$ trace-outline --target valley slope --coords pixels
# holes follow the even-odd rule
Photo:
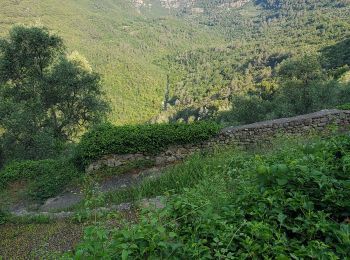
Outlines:
[[[1,0],[0,21],[0,35],[5,36],[13,24],[38,24],[46,26],[63,37],[70,51],[77,50],[88,59],[96,70],[102,74],[107,97],[111,102],[113,110],[110,116],[111,121],[118,124],[139,123],[149,121],[186,120],[191,116],[197,119],[209,115],[211,111],[224,110],[230,108],[230,96],[240,89],[260,81],[262,77],[269,77],[273,68],[267,61],[279,62],[279,57],[287,57],[305,51],[316,51],[325,46],[332,45],[346,38],[349,34],[350,14],[348,0],[326,1],[294,1],[198,0],[144,0],[60,1],[49,0],[45,1],[25,0],[19,1]]]
[[[37,25],[46,26],[64,38],[70,50],[77,50],[89,60],[95,69],[103,75],[104,84],[107,94],[107,98],[111,100],[113,111],[110,119],[117,124],[143,122],[158,113],[161,107],[163,93],[167,72],[152,62],[172,52],[219,44],[223,43],[220,35],[207,28],[169,17],[163,18],[156,14],[139,14],[132,4],[127,1],[117,0],[89,1],[82,0],[74,1],[67,0],[58,2],[53,0],[43,1],[28,0],[18,1],[1,0],[0,19],[0,36],[6,36],[9,30],[14,24]]]

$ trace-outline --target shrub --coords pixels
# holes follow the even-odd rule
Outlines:
[[[31,161],[32,160],[24,161],[15,161],[6,166],[0,173],[0,187],[5,188],[9,183],[20,180],[28,181],[29,185],[28,190],[30,197],[37,199],[45,199],[53,196],[62,191],[71,180],[79,175],[79,173],[73,163],[63,160],[59,160],[47,159],[49,160]]]
[[[63,152],[66,148],[66,144],[61,140],[55,137],[52,131],[46,130],[48,131],[37,131],[34,135],[33,133],[28,136],[23,135],[20,137],[24,140],[18,141],[15,136],[18,133],[10,132],[5,132],[1,138],[2,154],[2,159],[4,163],[9,162],[15,160],[42,160],[47,159],[54,158]]]
[[[263,100],[255,96],[248,97],[244,96],[238,96],[234,98],[234,109],[228,113],[226,113],[226,118],[223,118],[224,120],[238,122],[246,124],[262,121],[269,119],[270,113],[274,112],[273,111],[273,103],[267,100]]]
[[[211,122],[199,122],[190,124],[158,124],[127,126],[114,126],[110,124],[103,124],[90,131],[83,136],[77,148],[76,157],[77,163],[81,166],[85,166],[93,160],[99,158],[104,155],[111,154],[125,154],[134,153],[155,154],[165,149],[171,145],[181,144],[196,143],[207,140],[211,137],[218,133],[220,128],[218,124]]]

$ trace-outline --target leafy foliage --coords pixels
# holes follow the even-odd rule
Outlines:
[[[4,36],[13,24],[23,24],[28,25],[40,23],[61,35],[65,39],[69,51],[77,50],[90,61],[94,70],[101,74],[104,88],[112,105],[112,112],[108,117],[113,123],[122,124],[130,124],[143,123],[159,112],[161,107],[163,94],[163,86],[165,82],[167,70],[157,66],[152,62],[167,53],[221,43],[223,37],[217,33],[196,23],[188,23],[175,17],[167,17],[168,11],[163,9],[158,11],[159,1],[153,5],[157,10],[140,15],[132,5],[132,1],[118,0],[105,0],[97,2],[93,2],[82,0],[68,2],[59,6],[55,0],[50,0],[38,3],[33,0],[16,2],[15,4],[10,0],[4,0],[0,13],[0,20],[3,21],[0,31],[0,35]],[[29,7],[31,15],[24,15]]]
[[[76,258],[101,257],[114,257],[124,259],[155,258],[160,259],[223,258],[227,259],[268,257],[278,259],[301,258],[320,258],[341,259],[348,258],[350,243],[348,218],[350,213],[349,195],[349,172],[350,140],[348,135],[324,140],[319,139],[295,145],[289,143],[272,153],[263,155],[253,155],[241,153],[231,153],[220,167],[204,172],[204,178],[197,186],[184,190],[182,195],[172,198],[165,209],[155,212],[143,212],[139,223],[120,229],[107,229],[98,225],[86,229],[84,240],[78,247],[75,253]]]
[[[29,183],[28,188],[28,193],[32,198],[41,200],[49,198],[54,196],[65,189],[66,185],[75,178],[77,178],[80,174],[79,172],[71,162],[64,160],[57,160],[47,159],[49,160],[29,161],[14,161],[7,165],[5,167],[0,173],[0,188],[3,189],[7,187],[7,185],[16,181],[26,181]]]
[[[350,103],[345,103],[347,104],[343,104],[336,107],[339,109],[344,110],[350,110]]]
[[[64,53],[63,39],[50,33],[47,29],[36,27],[15,26],[11,31],[8,39],[2,39],[0,45],[0,126],[4,131],[3,137],[4,151],[22,150],[21,157],[35,160],[36,146],[44,146],[39,142],[54,143],[54,139],[64,141],[74,138],[79,132],[92,123],[101,120],[107,108],[107,104],[101,98],[102,93],[98,74],[93,73],[86,60],[76,54],[68,56]]]
[[[234,10],[219,17],[213,15],[211,18],[213,23],[212,27],[224,32],[229,39],[226,44],[210,48],[191,50],[168,56],[168,61],[171,65],[171,83],[169,109],[157,118],[161,122],[166,116],[171,121],[176,120],[186,108],[191,107],[204,109],[213,106],[221,113],[239,107],[242,103],[237,96],[247,100],[256,100],[250,97],[251,92],[258,92],[270,94],[271,87],[275,91],[284,86],[284,80],[278,72],[279,66],[284,61],[290,59],[289,63],[294,63],[299,60],[297,64],[301,69],[314,61],[316,56],[319,68],[321,64],[322,79],[330,84],[322,84],[322,91],[326,91],[323,99],[317,101],[317,107],[322,109],[331,104],[334,106],[334,99],[332,95],[327,95],[327,91],[332,92],[336,82],[331,82],[333,78],[337,80],[350,70],[346,68],[348,57],[347,43],[349,22],[345,22],[349,16],[349,5],[347,1],[302,1],[257,1],[261,7],[262,2],[269,2],[270,6],[266,6],[263,11],[250,3],[239,10]],[[295,114],[298,107],[304,110],[300,103],[293,108],[289,104],[283,111],[284,116]],[[279,107],[275,107],[266,118],[278,118]],[[195,113],[195,108],[192,116],[197,120],[203,118]],[[260,99],[259,103],[265,103],[270,107],[270,103]],[[315,85],[314,92],[309,95],[319,94]],[[254,120],[247,118],[241,123]],[[260,112],[256,119],[264,115]],[[309,62],[304,56],[311,57]],[[267,87],[269,91],[260,91]],[[318,68],[310,67],[308,71]],[[282,99],[278,106],[284,103]],[[234,118],[230,122],[238,120]],[[288,103],[293,102],[287,99]]]
[[[104,124],[97,127],[84,134],[77,148],[76,157],[76,162],[82,166],[85,166],[94,159],[100,158],[104,155],[113,154],[123,154],[136,153],[155,154],[165,149],[171,145],[175,145],[197,143],[208,139],[218,133],[220,126],[213,122],[200,122],[191,124],[161,124],[126,126],[114,126],[110,124]]]
[[[346,39],[339,42],[334,45],[328,46],[322,49],[321,52],[325,57],[324,63],[324,67],[333,69],[341,67],[345,65],[346,65],[350,66],[350,39]]]

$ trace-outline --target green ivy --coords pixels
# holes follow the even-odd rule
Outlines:
[[[161,124],[139,125],[117,126],[110,124],[103,124],[88,132],[83,136],[77,148],[75,158],[76,162],[81,166],[85,166],[92,161],[99,158],[104,155],[111,154],[132,154],[136,153],[151,154],[156,154],[172,145],[177,145],[194,143],[198,143],[207,140],[217,134],[220,129],[219,125],[213,122],[199,122],[190,124]]]
[[[336,107],[337,109],[344,110],[350,110],[350,103],[345,103],[347,104],[343,104]]]

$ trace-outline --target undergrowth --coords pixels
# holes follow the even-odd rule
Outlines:
[[[81,174],[76,168],[73,163],[66,160],[60,160],[49,159],[43,160],[34,161],[30,160],[22,161],[14,161],[8,164],[4,169],[0,171],[0,190],[6,189],[9,184],[18,181],[28,181],[28,186],[26,190],[28,196],[36,200],[43,200],[54,196],[66,188],[66,187],[74,178],[78,178]]]
[[[159,211],[143,211],[139,223],[118,229],[108,228],[98,225],[87,228],[84,239],[76,249],[73,255],[65,255],[64,258],[147,259],[258,259],[347,259],[350,254],[350,227],[349,223],[350,209],[350,139],[347,135],[332,138],[312,140],[306,143],[290,144],[281,147],[270,153],[258,154],[238,152],[228,152],[210,157],[194,158],[178,169],[182,170],[184,175],[199,174],[197,185],[185,185],[186,189],[176,188],[182,195],[172,195],[168,201],[166,208]],[[196,166],[200,166],[197,173]]]
[[[167,169],[159,176],[155,178],[148,178],[144,180],[138,185],[130,187],[129,188],[117,191],[109,192],[103,195],[103,204],[109,203],[116,204],[127,202],[134,202],[148,197],[148,198],[166,194],[167,195],[176,194],[180,192],[185,188],[193,187],[194,185],[198,184],[208,172],[216,171],[217,168],[221,168],[222,163],[226,162],[227,153],[217,151],[215,157],[206,155],[206,163],[202,162],[204,154],[197,153],[183,163]]]

